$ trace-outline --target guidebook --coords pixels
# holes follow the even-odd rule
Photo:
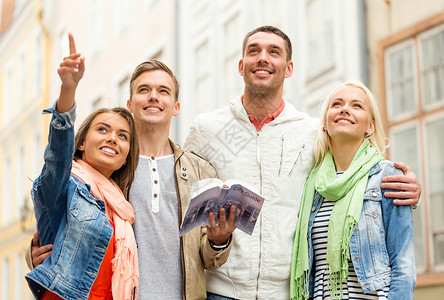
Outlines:
[[[213,212],[217,224],[219,219],[219,208],[225,207],[226,218],[228,219],[231,205],[235,205],[236,210],[234,226],[250,235],[252,234],[255,225],[264,201],[263,197],[245,184],[235,180],[229,180],[225,182],[216,178],[208,178],[194,183],[191,190],[191,198],[180,231],[181,236],[197,226],[209,225],[209,212]]]

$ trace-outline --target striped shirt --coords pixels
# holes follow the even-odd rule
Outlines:
[[[315,262],[315,273],[314,300],[326,299],[330,299],[330,292],[328,288],[328,283],[329,277],[328,268],[326,260],[327,246],[327,240],[328,226],[332,210],[336,202],[330,201],[324,199],[320,208],[314,219],[312,231],[312,238]],[[365,295],[360,285],[351,260],[349,260],[349,276],[347,282],[342,284],[343,299],[370,299],[377,300],[388,299],[389,286],[387,286],[382,289],[366,294]]]

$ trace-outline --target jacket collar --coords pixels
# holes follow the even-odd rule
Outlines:
[[[369,177],[381,171],[381,167],[379,163],[375,164],[370,170],[369,173]]]
[[[294,121],[306,118],[308,117],[308,115],[299,111],[290,103],[284,100],[285,104],[284,110],[272,121],[267,124],[271,126],[290,121]],[[231,99],[229,104],[230,108],[236,117],[237,117],[243,121],[250,123],[247,113],[243,105],[241,100],[241,96],[238,96],[232,99]]]
[[[184,151],[180,146],[176,144],[170,139],[169,138],[169,142],[174,152],[174,158],[175,162],[183,155]]]

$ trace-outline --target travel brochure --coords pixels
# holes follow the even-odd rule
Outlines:
[[[180,231],[181,236],[197,226],[210,225],[209,220],[209,212],[213,212],[217,224],[219,219],[219,210],[221,207],[225,208],[226,218],[228,219],[231,205],[235,205],[236,209],[234,226],[250,235],[252,234],[255,225],[264,201],[264,199],[259,193],[255,192],[244,183],[234,180],[229,180],[225,182],[216,178],[209,178],[194,183],[191,192],[191,198]]]

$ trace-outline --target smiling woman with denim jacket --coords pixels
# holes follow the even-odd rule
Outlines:
[[[45,164],[39,177],[35,180],[31,191],[41,245],[53,243],[52,253],[44,262],[25,276],[36,299],[137,299],[138,271],[137,251],[134,234],[131,225],[134,220],[134,211],[124,196],[132,182],[137,164],[139,151],[133,118],[126,108],[101,109],[90,114],[82,124],[74,138],[75,103],[74,98],[77,85],[84,73],[84,59],[76,51],[73,37],[70,33],[70,55],[65,57],[58,70],[62,85],[59,99],[54,107],[44,111],[53,114],[49,130],[48,145],[45,152]]]
[[[376,103],[370,91],[360,82],[350,81],[339,86],[327,97],[322,110],[322,124],[315,148],[315,166],[306,183],[301,206],[293,251],[291,279],[291,299],[413,299],[416,274],[414,259],[413,226],[410,207],[394,205],[393,199],[385,197],[380,185],[384,176],[402,174],[390,161],[383,161],[381,154],[384,148],[382,123]]]

